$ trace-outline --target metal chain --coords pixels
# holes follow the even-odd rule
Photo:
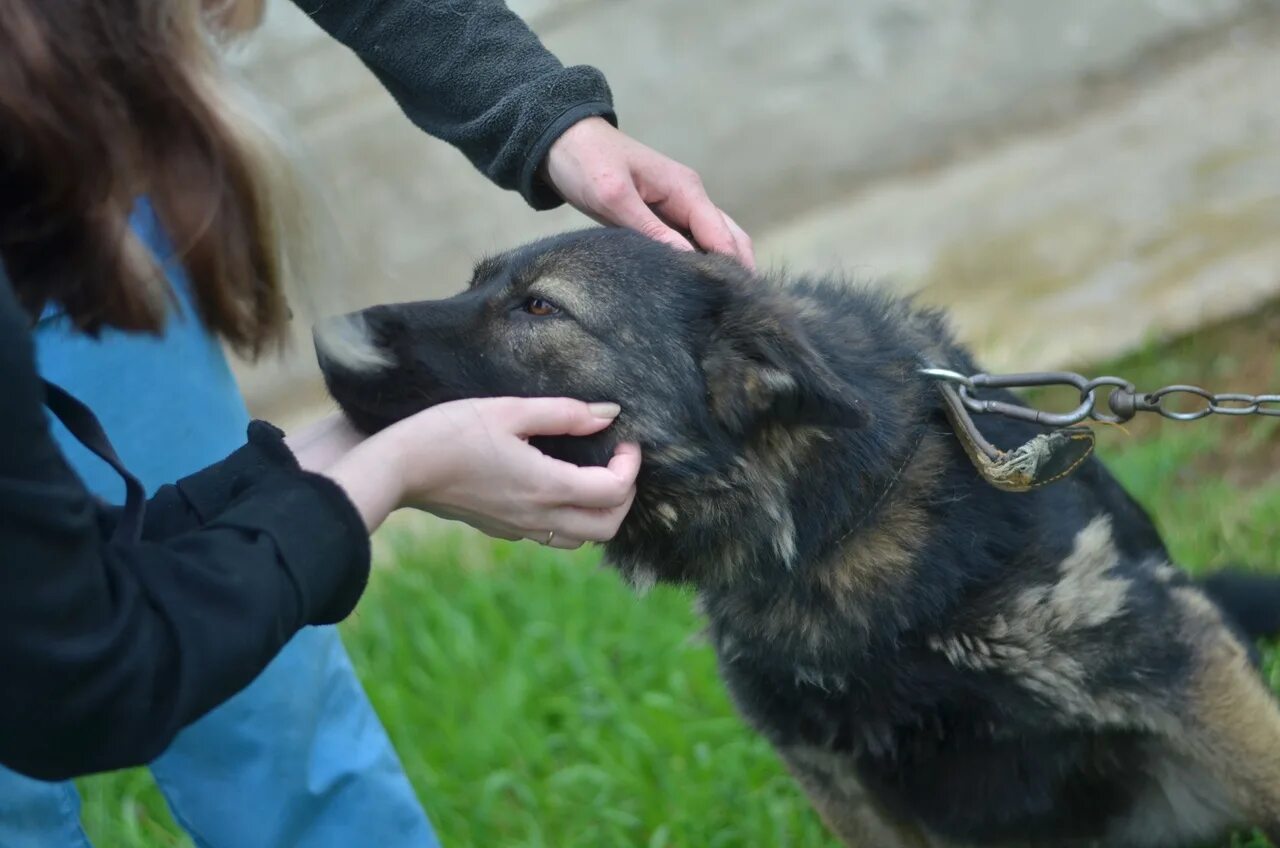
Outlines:
[[[1213,393],[1191,385],[1172,385],[1147,393],[1138,392],[1133,384],[1121,378],[1108,376],[1090,379],[1074,372],[1036,372],[1002,375],[980,374],[967,376],[947,369],[925,368],[919,373],[932,379],[955,384],[966,409],[977,414],[994,414],[1053,427],[1072,426],[1088,419],[1108,423],[1123,423],[1131,420],[1139,413],[1154,413],[1173,421],[1194,421],[1213,415],[1238,416],[1254,415],[1280,417],[1280,394],[1251,395],[1238,393]],[[1000,401],[980,399],[973,394],[976,390],[1027,388],[1053,386],[1073,387],[1079,391],[1081,404],[1068,413],[1054,413]],[[1170,402],[1180,396],[1195,398],[1201,403],[1199,408],[1184,412],[1174,411]],[[1098,396],[1107,388],[1104,412]]]

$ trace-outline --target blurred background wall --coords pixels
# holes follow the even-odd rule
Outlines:
[[[1119,353],[1150,338],[1251,309],[1280,292],[1280,8],[1278,0],[946,0],[510,0],[565,64],[593,63],[608,75],[624,130],[700,171],[712,197],[754,235],[762,265],[885,280],[952,308],[961,329],[993,368],[1045,368]],[[444,295],[460,289],[478,256],[586,222],[570,209],[535,214],[515,195],[492,188],[457,152],[414,128],[356,58],[326,37],[286,0],[271,0],[266,26],[238,57],[262,96],[282,106],[331,196],[352,257],[350,284],[356,305]],[[287,422],[324,403],[308,342],[284,361],[237,368],[254,413]]]

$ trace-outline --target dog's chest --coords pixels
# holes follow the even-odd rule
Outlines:
[[[897,682],[881,672],[883,665],[873,662],[834,664],[778,648],[772,640],[753,637],[750,632],[760,630],[762,625],[740,620],[730,623],[713,619],[707,631],[717,656],[722,677],[739,711],[753,727],[777,746],[804,746],[856,756],[869,752],[878,755],[890,752],[894,744],[893,727],[912,714],[912,706],[897,691]]]

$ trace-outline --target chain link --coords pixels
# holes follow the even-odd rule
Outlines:
[[[1122,423],[1132,420],[1138,413],[1155,413],[1169,420],[1196,421],[1212,415],[1280,417],[1280,394],[1213,393],[1191,385],[1170,385],[1148,393],[1139,392],[1132,383],[1119,377],[1103,376],[1092,380],[1073,372],[1036,372],[1002,375],[980,374],[967,376],[947,369],[925,368],[919,373],[932,379],[955,384],[966,408],[973,413],[996,414],[1053,427],[1072,426],[1088,419],[1108,423]],[[978,398],[974,392],[983,389],[1010,389],[1054,386],[1073,387],[1080,393],[1080,404],[1068,413],[1055,413],[1010,403]],[[1192,399],[1196,405],[1193,409],[1178,412],[1177,403],[1180,399]]]

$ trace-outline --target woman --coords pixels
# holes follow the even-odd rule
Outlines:
[[[634,228],[686,249],[685,231],[705,248],[726,251],[751,262],[749,239],[711,203],[692,172],[616,131],[608,86],[594,68],[563,68],[518,18],[493,0],[296,0],[319,25],[358,54],[423,130],[456,146],[497,186],[519,191],[531,208],[544,209],[566,201],[600,221]],[[187,729],[149,767],[175,816],[198,843],[213,848],[329,848],[363,842],[391,847],[432,845],[431,829],[331,626],[300,631],[252,685]],[[187,279],[153,210],[143,204],[133,214],[138,236],[168,273],[179,304],[160,337],[112,331],[89,339],[57,303],[46,309],[35,334],[41,370],[87,398],[148,490],[210,463],[240,443],[248,419],[216,340],[203,330]],[[117,89],[164,91],[179,52],[199,60],[198,41],[160,13],[164,4],[105,0],[54,4],[0,3],[0,70],[10,75],[0,97],[10,114],[43,109],[42,93],[25,85],[80,86],[77,102],[105,93],[88,58],[124,53],[134,75],[105,88],[107,99],[121,100]],[[0,843],[8,848],[86,846],[78,820],[79,799],[73,784],[33,781],[0,766]],[[117,499],[122,487],[114,473],[56,424],[53,433],[92,492]],[[262,0],[204,0],[224,31],[252,29],[261,17]],[[30,76],[24,63],[40,62],[41,31],[66,32],[47,45],[64,72],[44,79]],[[87,143],[67,161],[96,167],[99,151]],[[102,115],[75,115],[93,133],[102,125]],[[299,698],[305,692],[325,692],[325,698]],[[151,135],[164,127],[152,115]]]
[[[278,205],[277,168],[262,167],[262,142],[224,114],[209,83],[214,71],[195,4],[163,0],[49,4],[15,0],[0,11],[0,388],[7,402],[0,426],[0,646],[8,674],[0,711],[0,763],[41,779],[56,779],[150,761],[183,728],[246,685],[301,627],[338,621],[351,610],[368,574],[367,535],[398,505],[416,506],[463,518],[496,535],[537,539],[565,547],[611,536],[629,506],[639,456],[633,445],[621,449],[609,469],[577,469],[548,460],[523,440],[533,434],[587,434],[607,426],[618,408],[556,399],[503,399],[438,407],[362,442],[340,418],[330,418],[291,439],[258,422],[233,456],[156,493],[143,512],[99,507],[70,468],[50,433],[41,404],[48,402],[86,444],[112,457],[89,414],[38,378],[29,325],[51,307],[79,330],[159,331],[170,316],[175,294],[128,226],[138,196],[149,196],[190,277],[193,310],[207,327],[247,353],[259,354],[280,337],[287,313],[282,296],[284,269],[297,267],[289,210]]]

